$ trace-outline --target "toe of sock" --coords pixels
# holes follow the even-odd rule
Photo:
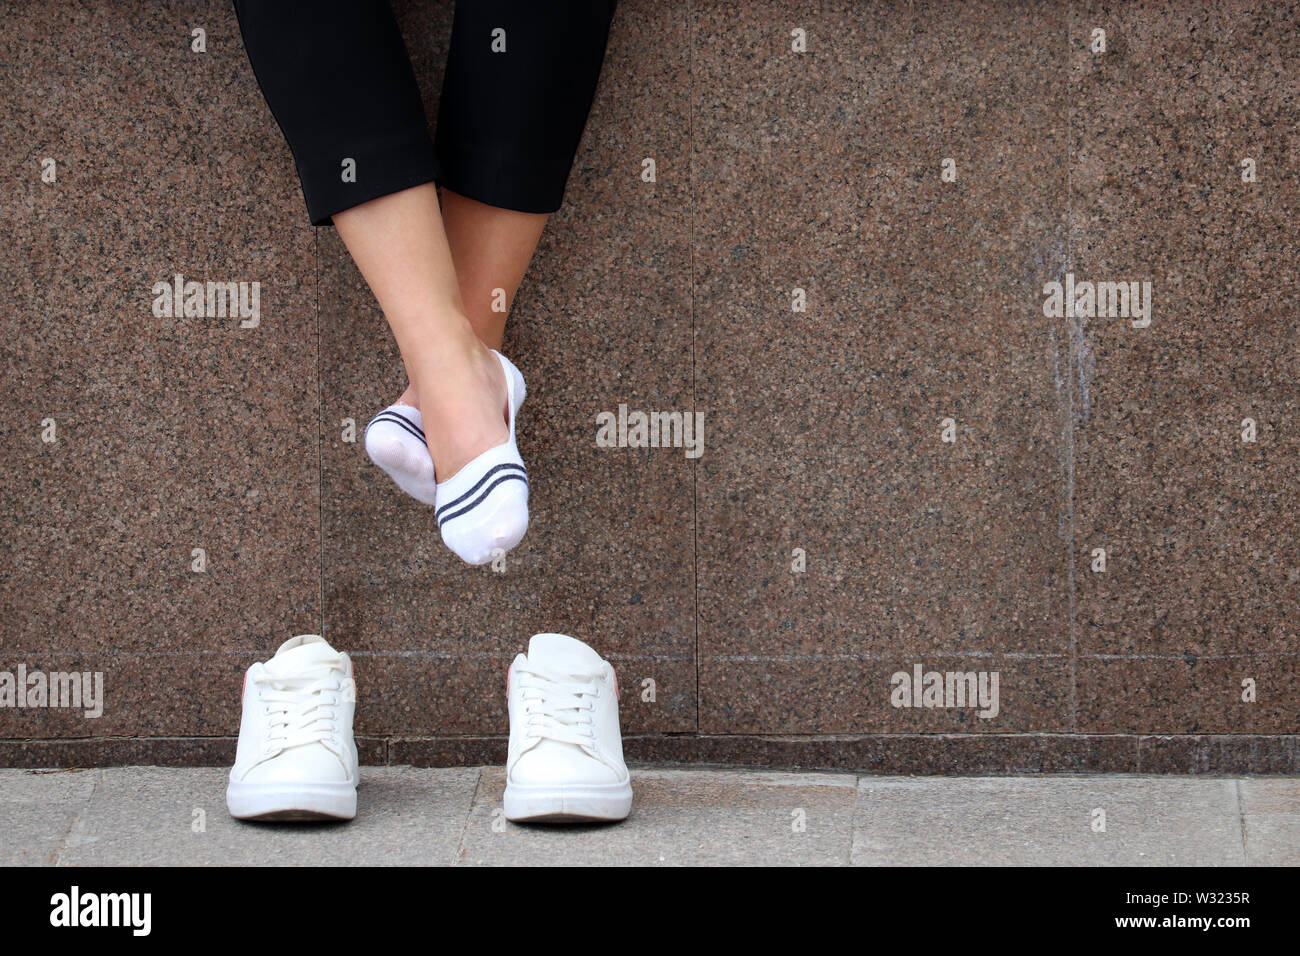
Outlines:
[[[529,521],[527,504],[516,500],[476,517],[476,521],[459,523],[459,518],[442,526],[442,536],[445,544],[465,562],[476,566],[485,564],[517,546],[526,534]]]
[[[365,436],[365,446],[368,456],[379,466],[389,468],[397,467],[405,461],[405,451],[401,441],[393,437],[385,435],[376,429],[370,429]]]

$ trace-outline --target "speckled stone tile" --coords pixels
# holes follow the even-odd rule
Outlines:
[[[101,715],[88,717],[83,696],[81,707],[65,706],[76,699],[60,684],[59,706],[51,706],[54,698],[48,695],[44,707],[29,690],[28,707],[0,706],[0,738],[237,736],[239,728],[241,691],[244,672],[251,661],[244,652],[127,652],[117,649],[78,653],[66,651],[35,661],[25,661],[29,678],[37,668],[48,678],[51,673],[90,674],[90,687],[100,687],[96,674],[102,675]],[[16,673],[17,665],[9,661],[3,669]]]
[[[1138,770],[1137,738],[1129,735],[1098,735],[927,733],[859,735],[670,735],[646,734],[623,735],[624,755],[631,766],[664,765],[773,768],[919,774],[1132,773]],[[506,757],[506,737],[455,736],[451,737],[398,737],[389,742],[389,762],[420,766],[503,765]],[[1174,772],[1197,772],[1195,767],[1180,767]],[[1269,739],[1240,737],[1240,741]]]
[[[709,735],[648,733],[623,736],[624,753],[631,766],[668,765],[849,771],[875,774],[962,775],[1124,773],[1216,775],[1243,774],[1300,774],[1300,735],[1107,735],[959,733],[832,735]],[[229,766],[235,757],[235,736],[169,737],[88,737],[53,739],[0,739],[0,767],[77,768],[149,764],[161,766]],[[437,767],[505,765],[506,736],[475,735],[356,737],[362,764]]]
[[[625,727],[678,732],[695,727],[692,464],[681,449],[599,449],[595,443],[597,412],[619,408],[688,410],[692,407],[687,58],[685,4],[620,3],[592,116],[560,211],[552,219],[514,305],[504,350],[527,376],[529,396],[521,412],[519,439],[531,482],[529,535],[498,569],[466,567],[442,545],[432,510],[404,497],[366,457],[361,437],[366,422],[406,386],[400,358],[371,295],[333,230],[321,231],[321,297],[323,506],[327,632],[334,644],[357,652],[358,672],[376,691],[357,719],[369,733],[504,733],[506,667],[535,631],[559,630],[588,641],[618,667],[624,690]],[[431,117],[435,116],[450,8],[405,5],[399,15]],[[656,158],[657,182],[641,182],[641,160]],[[342,420],[356,421],[358,442],[342,441]],[[640,42],[653,29],[656,43]]]
[[[0,740],[0,768],[61,768],[80,769],[123,765],[228,766],[233,764],[236,748],[236,738],[231,737],[102,738],[84,738]]]
[[[1238,2],[1223,4],[1166,2],[1143,4],[1075,4],[1071,16],[1071,266],[1079,281],[1151,281],[1153,306],[1150,327],[1136,328],[1125,318],[1074,319],[1076,403],[1074,532],[1078,651],[1103,659],[1080,668],[1080,730],[1122,728],[1157,732],[1294,733],[1300,726],[1294,688],[1296,611],[1300,610],[1300,505],[1300,397],[1295,389],[1300,345],[1294,314],[1300,302],[1300,164],[1296,123],[1300,115],[1300,8],[1294,3]],[[1240,678],[1259,674],[1259,704],[1242,704]],[[1093,53],[1087,44],[1095,29],[1106,30],[1106,53]],[[1254,160],[1257,182],[1242,182],[1245,159]],[[1246,418],[1256,422],[1256,441],[1242,441]],[[1096,549],[1107,552],[1104,573],[1094,569]]]
[[[1139,771],[1145,773],[1184,773],[1217,774],[1248,773],[1300,775],[1300,735],[1187,735],[1143,736],[1138,741]]]
[[[632,762],[833,770],[883,774],[907,774],[1112,773],[1137,771],[1137,743],[1134,737],[1115,735],[1084,737],[1076,735],[969,733],[899,733],[858,735],[765,735],[654,736],[624,737],[625,757]]]
[[[388,755],[391,763],[425,767],[466,766],[504,766],[506,761],[508,740],[505,734],[495,736],[432,736],[410,737],[399,736],[389,739]]]
[[[72,395],[63,381],[42,389],[21,388],[4,409],[2,429],[10,452],[3,477],[14,503],[2,519],[7,546],[0,560],[0,601],[6,652],[31,657],[77,649],[165,650],[272,649],[292,634],[317,630],[319,618],[318,474],[311,457],[312,418],[302,407],[298,386],[272,380],[253,388],[216,369],[209,383],[177,389],[152,381],[99,385]],[[45,417],[54,417],[56,442],[42,441]]]
[[[9,322],[22,318],[24,335],[4,337],[6,370],[22,369],[38,383],[65,382],[71,391],[99,380],[157,381],[179,389],[210,387],[214,373],[234,380],[292,373],[305,394],[312,392],[314,318],[312,277],[313,235],[300,216],[301,201],[286,145],[266,128],[274,123],[257,90],[229,4],[214,1],[196,4],[154,2],[130,11],[57,1],[9,21],[4,32],[3,82],[12,96],[2,158],[12,191],[3,207],[14,245],[2,264]],[[241,329],[241,318],[154,317],[152,284],[172,281],[177,273],[198,281],[261,282],[260,322]],[[207,53],[190,52],[188,31],[201,25],[209,36]],[[41,161],[56,160],[57,183],[41,182]]]
[[[1210,734],[1293,734],[1300,725],[1300,696],[1295,692],[1300,672],[1296,658],[1265,655],[1198,658],[1189,655],[1184,659],[1146,657],[1138,658],[1080,659],[1078,667],[1079,723],[1095,733]]]
[[[0,68],[8,114],[0,154],[9,188],[0,215],[11,243],[0,263],[0,296],[6,331],[0,339],[0,363],[11,391],[0,415],[6,462],[0,480],[9,506],[0,520],[0,644],[7,654],[0,667],[47,665],[74,654],[110,662],[119,650],[133,655],[140,699],[182,693],[165,661],[139,656],[144,650],[198,652],[258,647],[319,626],[319,459],[316,447],[314,238],[289,215],[300,204],[286,148],[267,132],[273,121],[260,100],[228,3],[152,3],[139,10],[56,2],[11,18],[0,35]],[[258,324],[245,328],[240,317],[156,317],[152,287],[179,274],[198,281],[261,283]],[[189,30],[207,30],[208,52],[190,52]],[[57,160],[57,182],[42,183],[40,161]],[[207,571],[192,571],[196,547],[206,552]],[[46,420],[53,420],[56,441],[47,442]]]
[[[696,354],[698,402],[715,423],[698,469],[701,731],[720,733],[915,731],[917,716],[889,708],[889,672],[942,657],[1006,657],[1038,687],[1004,717],[1020,729],[1069,730],[1071,704],[1064,436],[1066,397],[1059,382],[1068,344],[1061,325],[1043,317],[1035,294],[1044,272],[1061,262],[1065,181],[1065,76],[1051,65],[1063,39],[1064,14],[1050,5],[980,5],[929,18],[895,8],[763,3],[738,20],[712,4],[700,9],[695,56],[702,76],[695,101]],[[739,49],[766,51],[760,76],[802,92],[790,105],[753,102],[759,73],[731,67]],[[748,124],[765,129],[766,141],[741,150],[731,132]],[[809,32],[809,54],[790,52],[788,32],[797,24]],[[951,156],[957,163],[957,181],[941,182],[941,162]],[[925,722],[937,730],[961,726],[950,714]],[[796,288],[806,292],[807,312],[794,311]],[[940,439],[947,418],[953,419],[954,444]],[[788,109],[789,124],[769,120],[772,110]]]
[[[940,673],[946,693],[947,673],[973,673],[988,693],[987,703],[956,699],[957,678],[953,679],[953,699],[925,701],[919,693],[910,700],[897,696],[903,673],[911,682],[915,665],[911,659],[882,659],[850,651],[837,656],[810,653],[775,656],[718,654],[702,672],[712,695],[712,715],[729,733],[830,734],[943,732],[990,733],[1053,731],[1068,721],[1070,689],[1068,661],[1058,658],[951,657],[928,655],[920,659],[924,683],[930,673]],[[997,680],[996,695],[992,694],[994,674]]]
[[[35,768],[78,768],[143,765],[160,766],[232,766],[236,755],[238,723],[238,699],[217,693],[214,699],[228,703],[230,736],[187,737],[183,736],[78,738],[22,740],[0,740],[0,766]],[[386,739],[357,736],[356,740],[361,765],[382,765],[388,763],[388,743]]]

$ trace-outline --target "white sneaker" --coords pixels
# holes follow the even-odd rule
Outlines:
[[[351,819],[355,816],[358,758],[352,727],[356,696],[350,657],[335,651],[318,635],[302,635],[285,642],[269,662],[252,664],[245,676],[241,725],[236,758],[226,795],[229,812],[236,818],[290,820]]]
[[[508,701],[510,729],[504,801],[505,818],[514,821],[555,822],[610,821],[626,819],[633,801],[630,775],[623,759],[618,713],[616,676],[613,667],[584,643],[563,634],[539,634],[532,637],[527,655],[518,655],[508,671]]]

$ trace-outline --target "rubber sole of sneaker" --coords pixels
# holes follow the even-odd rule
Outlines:
[[[503,800],[506,819],[515,822],[550,823],[620,822],[629,815],[632,802],[631,780],[622,783],[585,786],[531,786],[507,784]]]
[[[351,820],[356,816],[356,783],[296,784],[290,785],[231,782],[227,789],[227,807],[232,816],[238,819],[268,821],[305,821]]]

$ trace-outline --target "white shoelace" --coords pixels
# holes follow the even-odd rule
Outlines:
[[[342,702],[343,690],[341,676],[343,669],[339,664],[318,665],[292,677],[277,677],[264,673],[255,679],[268,721],[268,735],[264,748],[269,752],[317,742],[328,743],[338,730],[336,707]]]
[[[519,680],[524,708],[524,737],[548,739],[584,747],[594,746],[595,739],[594,714],[599,685],[596,676],[561,675],[532,665],[516,665],[515,676]]]

